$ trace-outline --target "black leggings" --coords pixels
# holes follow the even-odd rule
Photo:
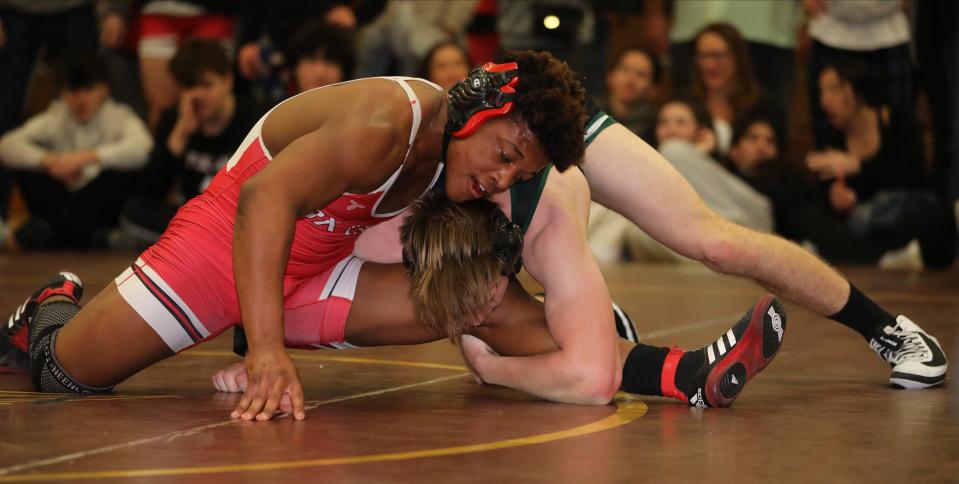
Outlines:
[[[109,170],[104,170],[86,186],[74,192],[69,191],[58,181],[41,172],[15,172],[15,179],[20,189],[31,217],[29,221],[14,234],[18,243],[25,249],[74,248],[89,248],[95,233],[115,226],[123,202],[129,192],[131,174]]]

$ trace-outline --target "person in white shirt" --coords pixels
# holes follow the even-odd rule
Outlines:
[[[68,247],[79,248],[88,247],[97,230],[115,225],[118,210],[125,195],[130,174],[144,165],[153,142],[146,126],[130,107],[111,100],[107,69],[102,58],[93,54],[80,54],[68,58],[60,68],[60,97],[45,111],[35,116],[0,139],[0,159],[5,167],[13,172],[30,214],[28,221],[12,233],[7,242],[7,248],[24,250]]]

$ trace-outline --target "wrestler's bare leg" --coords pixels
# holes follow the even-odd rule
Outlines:
[[[412,302],[409,297],[410,282],[403,266],[396,264],[381,264],[365,262],[360,272],[351,308],[347,318],[344,339],[351,344],[368,347],[379,346],[420,344],[445,339],[445,334],[429,330],[414,319]],[[490,345],[497,353],[507,356],[528,356],[558,350],[557,346],[548,328],[542,303],[533,299],[517,281],[512,280],[501,302],[480,326],[474,328],[471,333]],[[245,391],[245,368],[242,363],[237,363],[213,375],[214,386],[220,391],[235,392]],[[619,345],[621,360],[625,362],[626,357],[636,344],[622,338]]]
[[[79,382],[91,387],[108,387],[116,384],[158,361],[173,355],[172,351],[152,328],[129,305],[120,295],[115,284],[111,282],[58,331],[54,351],[57,359],[67,373]],[[58,298],[52,298],[45,303],[54,302]]]

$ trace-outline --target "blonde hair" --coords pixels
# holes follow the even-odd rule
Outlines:
[[[505,217],[495,203],[483,199],[457,204],[452,202],[443,194],[427,194],[411,205],[409,216],[400,229],[404,259],[411,282],[410,294],[416,319],[430,329],[444,332],[454,342],[471,328],[473,319],[489,305],[491,296],[502,275],[512,273],[515,258],[503,255],[506,251],[517,257],[523,240],[517,226],[507,227],[509,241],[504,247],[501,222]]]

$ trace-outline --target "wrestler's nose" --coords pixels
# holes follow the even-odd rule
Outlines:
[[[519,169],[516,165],[511,164],[500,168],[494,175],[494,180],[496,184],[494,191],[498,193],[506,190],[515,182],[518,175]]]

